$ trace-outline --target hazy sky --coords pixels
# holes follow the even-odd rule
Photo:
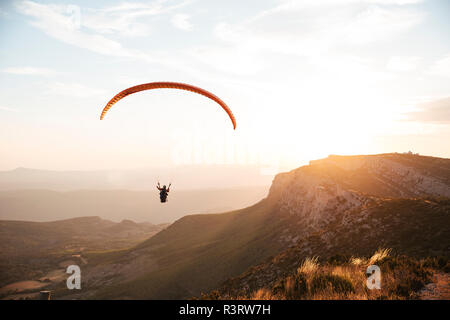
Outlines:
[[[205,1],[0,1],[0,171],[21,166],[45,169],[117,169],[182,164],[254,164],[277,169],[294,168],[312,159],[334,154],[358,154],[411,151],[450,158],[450,1],[391,0]],[[225,112],[210,100],[184,91],[168,90],[150,91],[127,97],[112,108],[104,121],[99,120],[100,111],[113,95],[127,87],[151,81],[176,81],[190,83],[214,92],[230,106],[237,118],[237,130],[233,131]]]

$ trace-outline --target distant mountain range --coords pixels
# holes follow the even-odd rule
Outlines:
[[[90,263],[84,269],[85,291],[81,295],[67,297],[87,299],[92,298],[121,298],[172,299],[192,297],[219,288],[222,295],[236,297],[239,293],[257,289],[273,282],[295,269],[307,257],[318,256],[325,258],[338,254],[359,255],[370,254],[380,247],[393,248],[396,252],[415,256],[450,255],[450,159],[445,159],[403,154],[383,154],[368,156],[331,156],[287,173],[277,174],[267,197],[249,208],[222,214],[192,215],[185,216],[151,238],[132,249],[118,253],[87,254]]]
[[[146,191],[114,190],[90,190],[68,191],[32,190],[0,191],[0,219],[7,220],[49,221],[73,218],[83,216],[96,216],[115,221],[120,221],[124,219],[129,219],[140,222],[163,223],[172,222],[189,213],[224,212],[239,208],[246,207],[255,203],[266,196],[269,187],[258,186],[256,187],[246,187],[223,189],[178,190],[175,186],[170,193],[168,202],[161,205],[158,190]]]
[[[0,171],[0,190],[46,189],[57,191],[70,191],[83,189],[108,190],[115,189],[138,190],[153,190],[158,180],[163,184],[173,183],[175,188],[179,190],[187,190],[217,188],[229,188],[255,186],[269,186],[274,175],[265,175],[258,166],[216,165],[191,165],[171,168],[156,168],[129,170],[79,171],[62,171],[40,170],[28,168],[19,168],[9,171]]]

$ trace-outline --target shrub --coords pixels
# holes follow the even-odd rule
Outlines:
[[[425,268],[426,267],[433,268],[441,270],[447,273],[450,272],[450,260],[446,257],[441,257],[443,256],[440,257],[426,258],[423,264]]]
[[[289,277],[286,279],[285,288],[285,294],[287,299],[299,299],[304,298],[307,294],[308,292],[307,281],[306,275],[302,273],[298,273],[294,276]]]
[[[272,294],[276,296],[280,295],[285,294],[285,280],[283,279],[284,280],[279,280],[273,285],[272,290]]]

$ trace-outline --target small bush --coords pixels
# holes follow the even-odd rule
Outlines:
[[[447,273],[450,272],[450,260],[446,257],[441,257],[443,256],[440,257],[426,258],[423,264],[425,268],[426,267],[433,268],[441,270]]]
[[[272,294],[276,296],[280,295],[284,295],[285,293],[285,280],[283,279],[284,280],[279,280],[273,285],[272,290]]]
[[[406,256],[398,256],[394,257],[389,257],[379,264],[385,274],[390,274],[394,282],[387,288],[387,293],[393,295],[405,298],[414,298],[414,296],[424,285],[430,281],[433,272],[431,268],[432,266],[434,268],[438,260],[436,259],[417,260]]]
[[[285,289],[285,294],[287,299],[299,299],[303,298],[308,294],[307,279],[304,273],[298,273],[294,276],[290,277],[286,280]]]

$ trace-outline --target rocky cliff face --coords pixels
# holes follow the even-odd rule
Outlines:
[[[324,159],[311,161],[310,165],[301,167],[290,172],[280,174],[276,176],[271,187],[267,200],[275,205],[276,209],[274,213],[284,216],[290,216],[290,224],[279,237],[279,241],[288,246],[294,245],[314,233],[322,230],[332,225],[351,223],[365,219],[369,209],[386,200],[417,198],[429,196],[436,197],[450,197],[450,159],[445,159],[406,154],[381,154],[365,156],[330,156]]]
[[[342,212],[362,205],[367,200],[364,196],[357,192],[346,188],[328,177],[320,174],[316,174],[305,168],[289,174],[277,176],[272,187],[275,190],[280,187],[279,196],[277,200],[280,211],[297,216],[310,226],[314,226],[322,222],[331,220],[333,213],[337,211]]]
[[[375,198],[406,198],[426,196],[437,196],[450,197],[450,160],[415,155],[399,154],[383,154],[371,156],[330,156],[325,159],[311,161],[309,166],[302,167],[287,173],[283,173],[276,176],[271,187],[268,198],[272,201],[276,202],[281,212],[297,216],[312,226],[333,220],[332,216],[338,212],[345,212],[366,205]]]
[[[420,196],[425,194],[436,196],[450,196],[450,160],[416,155],[404,154],[383,154],[381,155],[348,157],[338,156],[330,156],[326,159],[311,161],[311,166],[334,167],[344,170],[347,176],[351,176],[355,173],[366,173],[365,179],[373,179],[383,186],[383,190],[367,190],[368,193],[381,194],[385,194],[392,197],[410,197],[415,195]]]

